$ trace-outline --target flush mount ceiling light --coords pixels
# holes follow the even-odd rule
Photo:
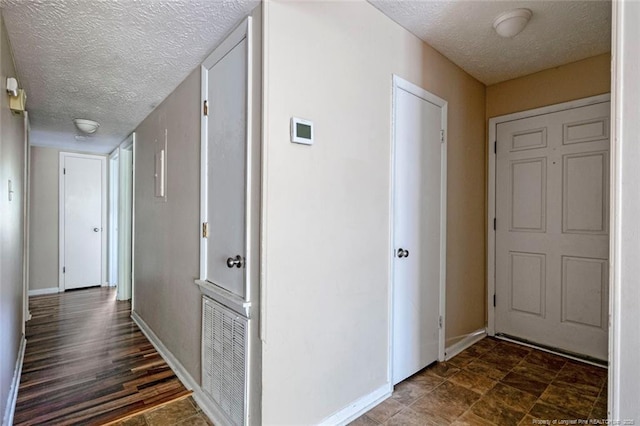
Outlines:
[[[532,15],[532,10],[521,8],[505,12],[498,16],[495,20],[493,24],[494,29],[501,37],[510,38],[520,33],[526,26]]]
[[[75,118],[73,121],[78,130],[84,133],[89,135],[95,133],[100,125],[98,122],[92,120]]]

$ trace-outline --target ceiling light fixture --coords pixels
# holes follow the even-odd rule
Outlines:
[[[92,120],[75,118],[73,121],[77,129],[82,132],[89,135],[95,133],[100,125],[98,122]]]
[[[520,33],[526,26],[532,15],[532,10],[521,8],[505,12],[498,16],[495,20],[493,24],[494,29],[501,37],[510,38]]]

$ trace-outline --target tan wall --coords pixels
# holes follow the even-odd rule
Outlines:
[[[58,288],[59,247],[59,149],[31,146],[30,185],[30,210],[29,279],[29,290]]]
[[[389,304],[391,103],[392,74],[396,74],[448,100],[448,134],[447,342],[485,326],[485,247],[484,228],[485,206],[485,87],[462,70],[366,2],[296,2],[274,1],[265,3],[266,62],[263,257],[264,344],[263,349],[263,423],[268,424],[316,424],[354,401],[388,384]],[[316,145],[309,147],[289,143],[289,120],[292,115],[314,120]]]
[[[611,57],[610,52],[572,63],[493,85],[487,87],[486,96],[486,117],[488,118],[569,101],[610,92],[610,77]]]
[[[25,202],[23,183],[25,146],[24,133],[24,118],[11,115],[6,94],[6,77],[18,78],[11,53],[11,48],[3,20],[0,18],[0,91],[2,97],[0,104],[0,328],[0,416],[4,415],[22,335],[23,313],[23,254],[24,222],[23,217]],[[11,202],[8,199],[8,180],[12,180],[13,193]]]
[[[135,235],[134,260],[135,264],[134,309],[196,381],[200,381],[200,351],[201,317],[200,292],[193,280],[199,277],[200,133],[200,73],[198,68],[187,77],[136,129],[135,166]],[[156,144],[163,144],[167,129],[167,149],[166,202],[155,197],[154,176]]]

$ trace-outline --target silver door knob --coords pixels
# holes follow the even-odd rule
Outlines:
[[[409,251],[402,248],[399,248],[397,251],[397,257],[400,258],[404,258],[409,256]]]
[[[96,227],[94,227],[93,230],[95,232],[99,232],[100,230],[100,228]]]
[[[231,257],[227,259],[226,263],[228,268],[233,268],[234,266],[237,268],[241,268],[243,265],[243,258],[239,255],[238,255],[233,258]]]

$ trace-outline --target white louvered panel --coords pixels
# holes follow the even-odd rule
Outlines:
[[[213,400],[228,417],[232,424],[239,426],[244,425],[246,416],[245,395],[246,370],[247,324],[247,319],[237,314],[211,299],[203,296],[202,381],[202,388]]]

